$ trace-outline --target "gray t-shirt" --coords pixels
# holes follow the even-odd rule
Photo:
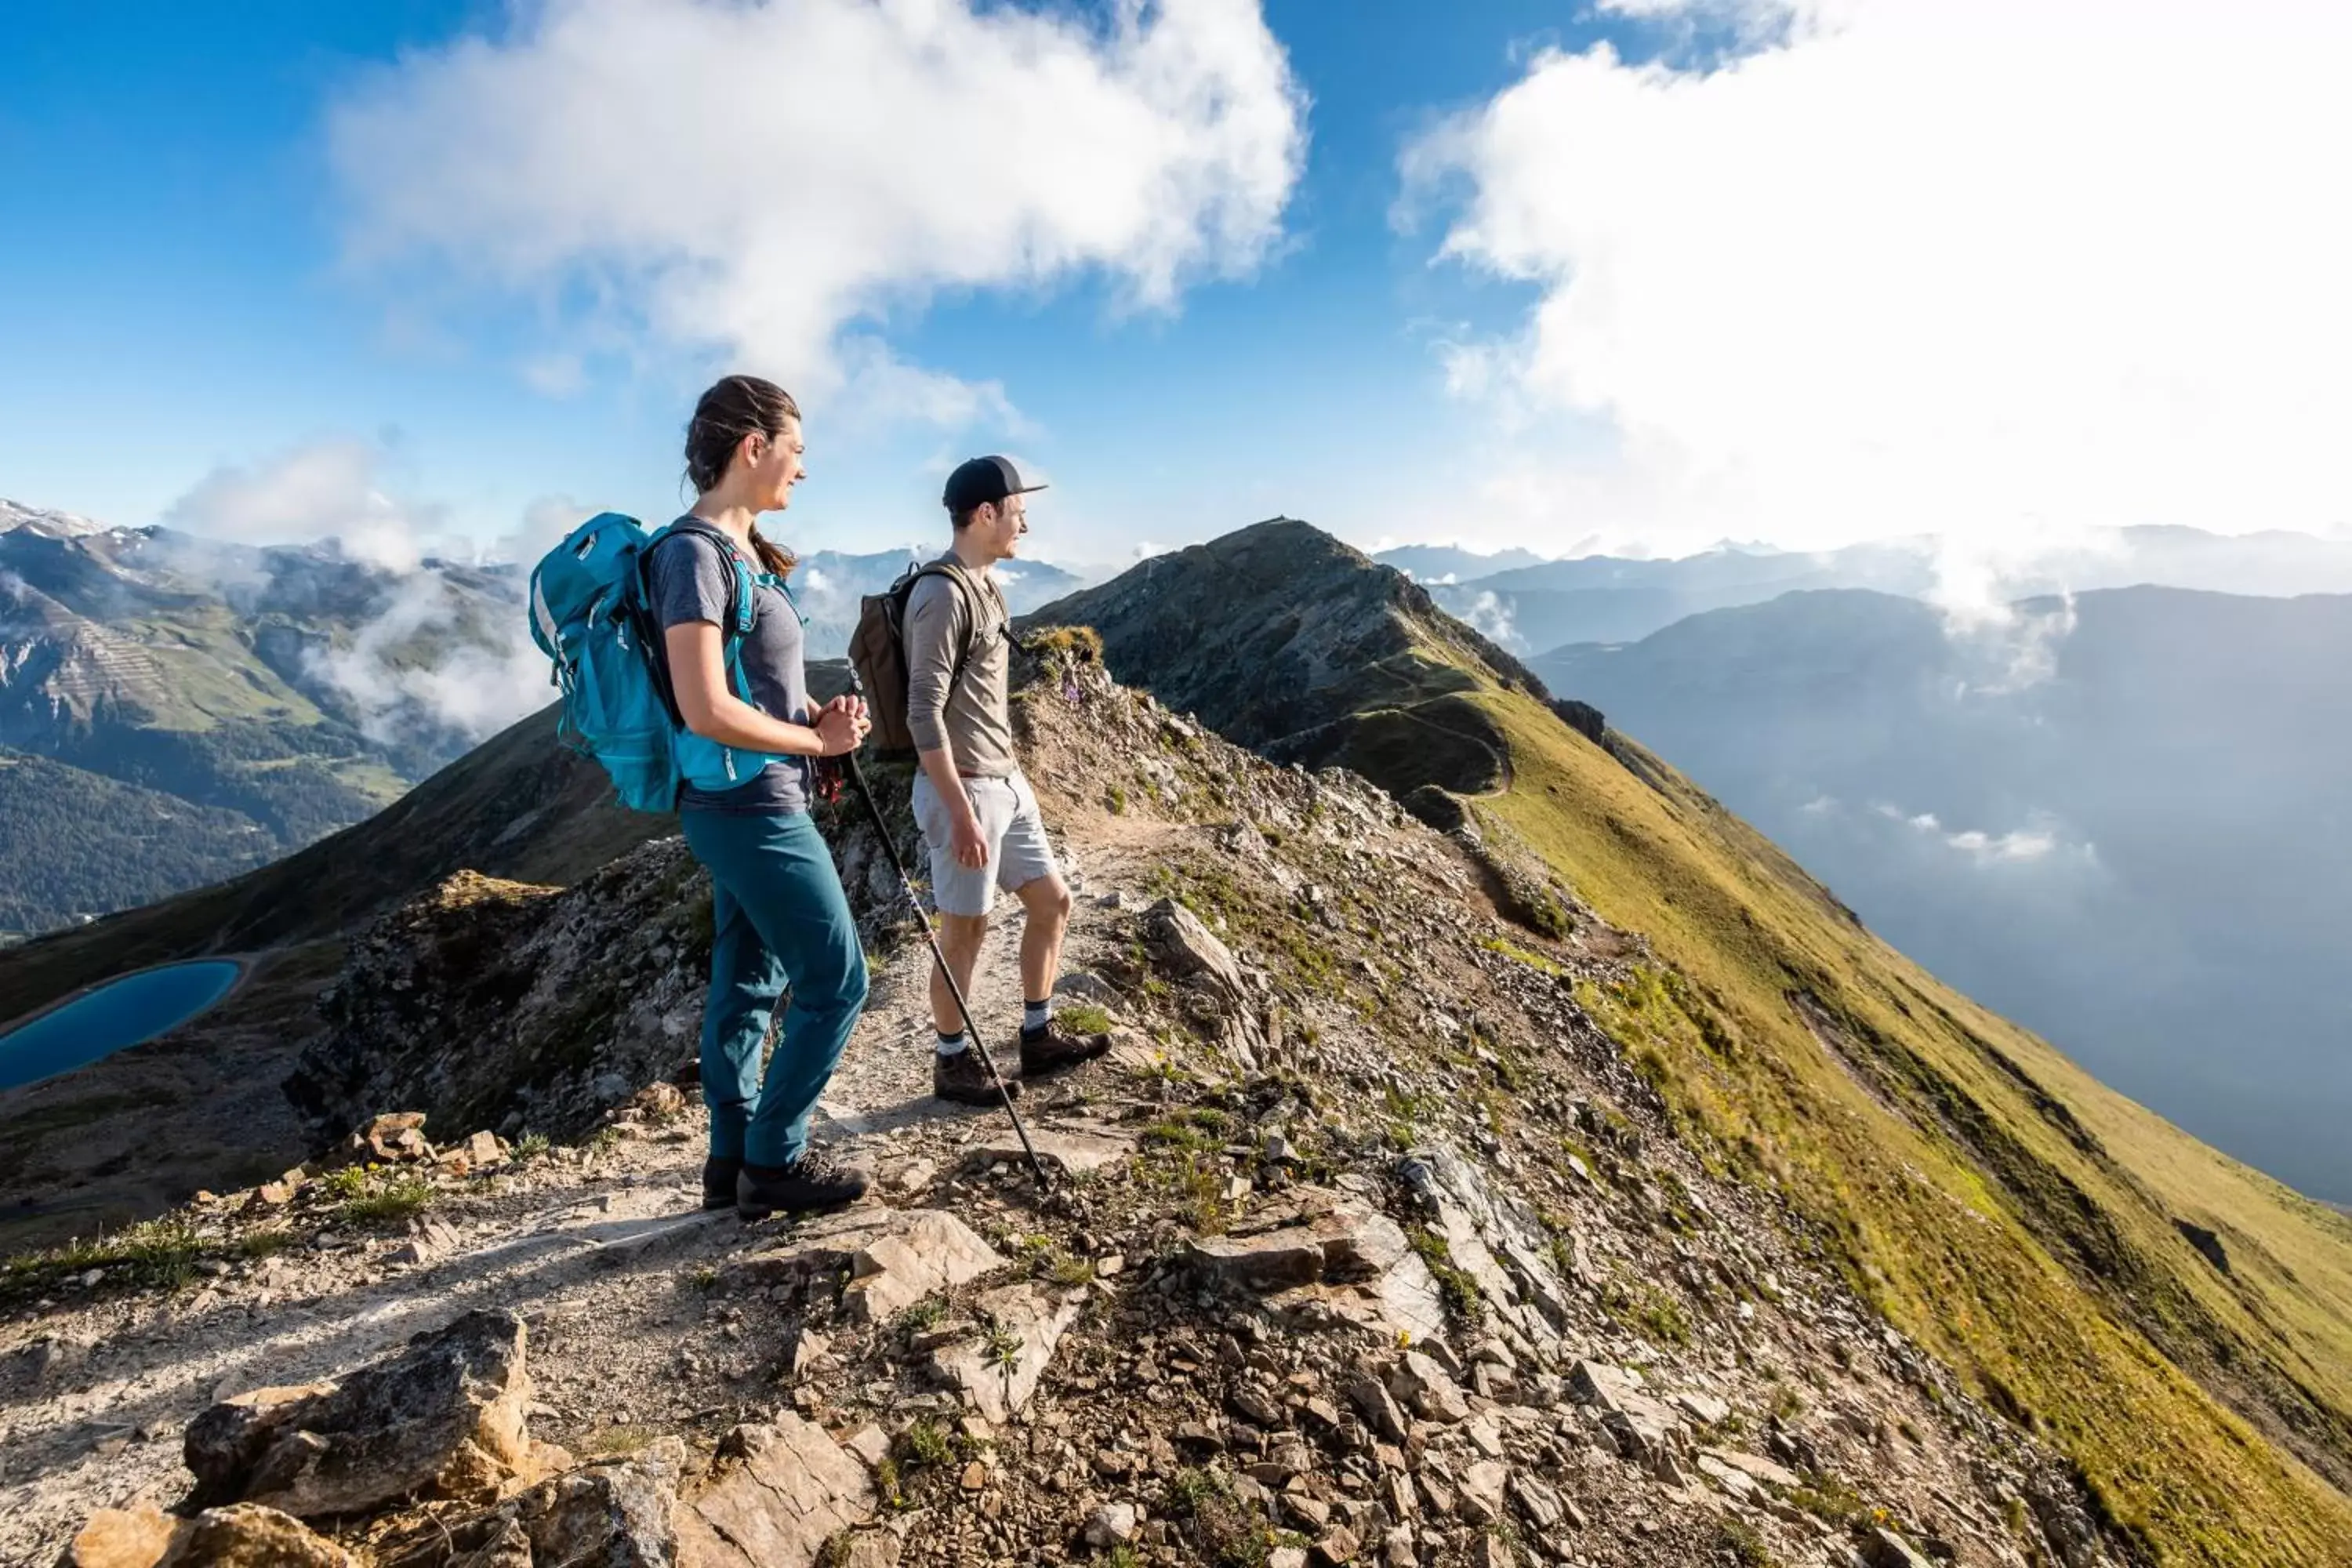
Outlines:
[[[1010,616],[1002,591],[992,574],[964,571],[968,593],[945,574],[921,578],[908,597],[903,628],[908,672],[908,722],[918,752],[937,751],[945,738],[961,774],[1004,779],[1017,771],[1009,716]],[[961,680],[954,678],[958,658],[965,657]],[[955,563],[951,551],[938,561]]]
[[[803,632],[800,616],[783,591],[761,582],[758,562],[751,560],[755,607],[754,626],[743,640],[740,655],[753,704],[773,718],[798,724],[811,722],[803,665]],[[667,536],[651,554],[647,573],[651,608],[663,632],[681,623],[703,622],[727,627],[733,586],[732,547],[705,534],[682,532]],[[679,810],[705,810],[741,816],[782,815],[807,810],[811,795],[812,766],[805,758],[774,761],[751,778],[727,790],[705,791],[687,784],[680,790]]]

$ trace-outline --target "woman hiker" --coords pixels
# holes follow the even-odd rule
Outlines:
[[[710,1150],[704,1172],[704,1207],[735,1206],[743,1219],[846,1205],[865,1193],[866,1176],[826,1161],[809,1145],[809,1119],[859,1016],[868,990],[864,952],[829,851],[811,816],[816,759],[851,752],[869,728],[863,700],[849,695],[812,706],[804,685],[803,623],[785,584],[794,557],[760,533],[758,515],[784,510],[803,470],[801,413],[788,393],[767,380],[735,374],[715,384],[698,401],[686,437],[686,471],[697,500],[651,550],[646,582],[690,764],[677,801],[684,837],[713,881],[713,963],[700,1043],[701,1084],[709,1113]],[[755,616],[739,647],[740,684],[730,683],[727,625],[748,578]],[[791,987],[780,1037],[762,1078],[761,1050],[779,996]]]

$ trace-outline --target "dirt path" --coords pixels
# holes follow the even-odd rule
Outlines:
[[[331,1378],[473,1307],[502,1306],[524,1314],[533,1331],[534,1434],[586,1454],[630,1445],[648,1428],[715,1431],[778,1399],[772,1359],[781,1331],[761,1331],[770,1303],[723,1299],[708,1288],[719,1265],[775,1234],[698,1207],[705,1121],[699,1105],[651,1132],[550,1153],[436,1202],[427,1218],[448,1228],[424,1261],[403,1261],[414,1239],[401,1233],[334,1236],[204,1279],[195,1289],[103,1300],[0,1327],[0,1563],[47,1563],[93,1507],[174,1501],[189,1481],[178,1457],[184,1425],[215,1399],[251,1388]],[[817,1138],[877,1174],[877,1200],[896,1205],[954,1198],[955,1171],[971,1142],[1003,1131],[1002,1113],[948,1105],[930,1097],[926,948],[908,943],[876,978],[866,1016],[820,1105]],[[1168,826],[1097,818],[1097,831],[1065,844],[1078,900],[1064,967],[1083,968],[1106,942],[1104,893],[1119,887],[1131,906],[1150,845]],[[1016,958],[1024,920],[1009,899],[990,935],[974,991],[973,1008],[1008,1068],[1021,1003]],[[1024,1102],[1039,1125],[1049,1125],[1079,1091],[1105,1087],[1104,1068],[1089,1068]]]

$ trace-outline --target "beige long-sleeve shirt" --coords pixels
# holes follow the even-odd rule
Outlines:
[[[959,773],[1001,779],[1017,772],[1009,716],[1010,615],[1006,602],[992,574],[964,569],[950,551],[938,560],[961,574],[967,591],[938,574],[919,581],[908,599],[903,627],[908,670],[908,728],[919,752],[930,752],[948,744]],[[961,679],[956,679],[956,663],[971,639]]]

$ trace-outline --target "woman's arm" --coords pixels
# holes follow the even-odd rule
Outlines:
[[[664,635],[671,679],[681,718],[692,732],[720,744],[761,752],[803,756],[835,756],[854,749],[861,734],[857,713],[847,703],[829,703],[818,710],[814,727],[780,721],[736,696],[728,687],[720,628],[710,622],[690,621],[669,626]]]

